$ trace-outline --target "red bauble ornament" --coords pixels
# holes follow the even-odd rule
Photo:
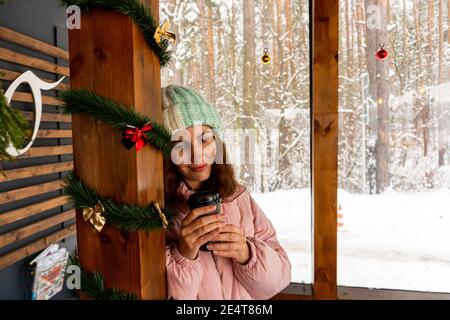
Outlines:
[[[388,52],[383,48],[384,44],[382,43],[379,44],[380,48],[376,53],[376,58],[379,60],[383,60],[388,56]]]

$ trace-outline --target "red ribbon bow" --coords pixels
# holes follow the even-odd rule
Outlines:
[[[145,133],[152,130],[152,127],[150,123],[146,123],[142,128],[139,128],[127,125],[128,129],[126,129],[123,133],[123,138],[122,140],[124,143],[128,148],[129,150],[134,144],[136,147],[136,152],[140,151],[147,143],[147,137]]]

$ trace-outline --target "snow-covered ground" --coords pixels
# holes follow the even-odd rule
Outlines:
[[[338,202],[341,206],[342,220],[344,226],[338,233],[338,285],[440,292],[450,292],[450,190],[405,194],[391,190],[379,195],[351,194],[339,188],[338,195]],[[312,277],[311,248],[311,195],[309,189],[277,190],[270,193],[253,193],[252,195],[274,225],[279,239],[289,256],[293,267],[292,277],[294,282],[311,283]]]

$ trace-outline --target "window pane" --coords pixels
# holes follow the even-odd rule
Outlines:
[[[310,114],[309,91],[309,1],[267,0],[262,1],[244,0],[237,1],[225,0],[220,1],[162,0],[160,4],[161,21],[168,17],[177,38],[173,60],[170,66],[162,71],[162,85],[177,84],[195,88],[218,109],[226,124],[225,141],[228,153],[232,159],[238,180],[248,188],[257,202],[275,226],[279,240],[289,255],[293,268],[292,277],[294,282],[311,283],[311,226],[310,183]],[[266,64],[261,61],[266,51],[271,61]]]
[[[338,231],[338,285],[443,292],[450,292],[450,176],[449,128],[450,92],[449,2],[442,0],[425,1],[421,0],[340,0],[340,36],[339,107],[340,117],[339,150]]]

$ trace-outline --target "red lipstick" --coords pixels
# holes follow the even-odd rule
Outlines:
[[[195,172],[200,172],[206,169],[207,168],[207,164],[202,164],[204,165],[200,165],[195,167],[190,167],[191,170]]]

